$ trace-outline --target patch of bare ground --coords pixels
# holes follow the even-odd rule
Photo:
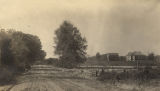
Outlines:
[[[99,91],[99,90],[85,85],[85,84],[72,81],[74,80],[72,79],[62,79],[64,80],[60,79],[59,80],[55,82],[60,85],[62,86],[60,87],[64,87],[62,88],[66,90],[64,91]],[[80,80],[80,79],[79,78],[79,80]]]

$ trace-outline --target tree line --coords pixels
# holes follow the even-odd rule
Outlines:
[[[17,31],[13,29],[0,29],[0,75],[0,80],[2,83],[2,80],[6,79],[7,81],[12,78],[14,78],[14,76],[27,70],[29,70],[34,63],[39,60],[40,61],[45,60],[46,53],[43,49],[42,51],[42,45],[40,40],[38,36],[21,32],[22,31]],[[86,61],[86,56],[87,42],[85,37],[82,37],[80,31],[72,24],[68,21],[64,21],[56,31],[55,29],[55,35],[57,35],[54,38],[55,47],[54,45],[55,50],[54,52],[57,56],[58,54],[58,59],[50,58],[49,61],[51,60],[51,62],[56,60],[55,66],[63,67],[68,68],[73,68],[78,66]]]
[[[35,35],[29,34],[14,30],[15,29],[0,29],[0,67],[12,68],[23,71],[28,68],[30,68],[30,64],[31,66],[35,61],[44,59],[46,55],[45,51],[42,50],[42,47],[40,39]],[[86,61],[86,56],[87,42],[85,37],[82,37],[82,36],[79,30],[72,24],[68,21],[64,21],[56,31],[55,29],[55,35],[57,35],[54,38],[55,47],[54,45],[55,50],[54,52],[57,56],[58,54],[58,60],[57,65],[61,67],[71,68],[79,66],[82,63]]]
[[[29,69],[32,64],[37,60],[42,60],[44,59],[46,55],[45,51],[42,50],[42,47],[40,39],[37,36],[25,33],[18,31],[16,31],[12,29],[7,30],[5,29],[1,29],[0,32],[0,65],[1,69],[2,67],[15,69],[15,71],[25,71],[25,69]]]
[[[15,77],[19,74],[25,72],[25,71],[30,69],[33,64],[37,61],[41,61],[43,60],[48,61],[45,59],[46,53],[43,49],[42,51],[42,45],[40,40],[38,36],[21,32],[22,31],[17,31],[13,29],[0,29],[0,76],[0,84],[5,84],[14,80]],[[55,32],[56,38],[55,36],[54,41],[56,45],[54,46],[55,50],[54,53],[58,55],[59,58],[57,59],[52,58],[48,60],[51,60],[51,62],[56,60],[56,62],[55,66],[65,67],[68,68],[72,68],[76,67],[82,63],[85,62],[86,58],[86,56],[87,42],[85,38],[81,36],[81,34],[77,28],[69,22],[65,20]]]

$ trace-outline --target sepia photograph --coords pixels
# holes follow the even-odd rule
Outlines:
[[[160,91],[160,17],[160,0],[0,0],[0,91]]]

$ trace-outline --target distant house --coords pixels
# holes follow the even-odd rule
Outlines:
[[[107,61],[118,61],[119,59],[119,54],[117,53],[108,53],[107,55],[106,53]]]
[[[106,60],[107,58],[106,54],[101,54],[99,58],[97,59],[102,60]]]
[[[146,60],[147,56],[143,54],[140,52],[129,52],[126,57],[126,60],[129,61],[135,61]]]

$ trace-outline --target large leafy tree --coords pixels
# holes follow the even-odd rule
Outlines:
[[[42,46],[40,40],[37,36],[29,34],[26,34],[22,32],[16,31],[12,29],[8,31],[5,30],[1,31],[0,32],[0,61],[1,66],[7,66],[11,67],[11,66],[19,69],[19,68],[23,70],[25,69],[26,65],[30,65],[34,63],[35,61],[39,60],[43,60],[46,54],[45,53],[42,49]]]
[[[70,68],[75,67],[81,63],[83,63],[86,59],[86,52],[87,46],[86,42],[87,43],[86,39],[81,36],[81,34],[78,29],[69,22],[68,21],[64,21],[63,23],[55,32],[56,37],[54,38],[56,46],[54,46],[55,48],[55,54],[59,55],[60,63],[61,66]]]
[[[0,64],[1,66],[5,65],[6,66],[10,66],[14,64],[13,59],[14,59],[13,55],[11,51],[11,37],[8,33],[8,31],[7,33],[4,29],[0,29]]]
[[[8,30],[4,29],[0,29],[0,72],[2,75],[0,76],[0,80],[7,81],[7,82],[17,76],[14,75],[20,72],[24,72],[26,70],[24,69],[28,69],[32,68],[29,66],[34,63],[37,60],[43,60],[46,54],[45,53],[42,49],[41,43],[39,38],[38,37],[34,35],[28,34],[18,31],[16,31],[12,29]]]
[[[11,39],[9,38],[5,38],[0,42],[2,43],[1,46],[1,61],[2,59],[1,64],[9,66],[13,65],[14,61],[13,63],[13,57],[14,59],[12,52],[10,48],[11,46]]]
[[[28,59],[28,55],[30,51],[28,47],[25,43],[25,41],[23,41],[24,33],[20,32],[17,32],[13,31],[11,32],[10,32],[12,36],[12,40],[11,43],[12,45],[11,46],[12,54],[13,52],[15,66],[20,67],[22,69],[23,69],[28,61],[31,61]]]
[[[42,57],[41,56],[45,57],[44,51],[43,52],[42,47],[40,39],[36,36],[28,34],[24,34],[23,39],[22,39],[25,43],[25,44],[28,48],[30,51],[28,54],[29,61],[32,63],[33,62],[37,60],[41,60]],[[44,55],[42,55],[43,53]]]

